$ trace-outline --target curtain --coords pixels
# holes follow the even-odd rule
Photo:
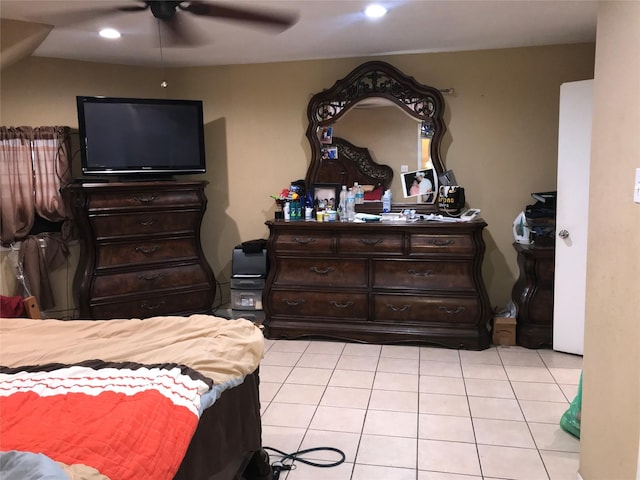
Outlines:
[[[66,217],[66,209],[59,190],[71,182],[71,172],[69,158],[69,127],[41,127],[34,130],[33,147],[33,163],[35,183],[34,188],[34,200],[36,212],[42,217],[50,221],[63,221]]]
[[[6,127],[2,126],[0,131],[0,239],[3,245],[12,245],[17,241],[21,241],[16,273],[25,295],[35,295],[43,311],[56,305],[49,279],[49,270],[60,266],[69,253],[66,243],[59,233],[42,233],[31,235],[39,229],[33,227],[37,217],[50,222],[62,222],[68,219],[60,190],[71,181],[69,151],[70,127]]]
[[[10,244],[17,238],[22,238],[27,235],[33,224],[35,210],[33,192],[33,181],[30,140],[26,138],[23,131],[19,129],[0,127],[0,219],[1,227],[0,232],[2,244]]]
[[[71,181],[69,153],[69,127],[2,127],[0,130],[0,231],[2,244],[8,245],[25,238],[33,226],[36,213],[44,219],[55,222],[63,221],[67,217],[64,203],[59,190]]]

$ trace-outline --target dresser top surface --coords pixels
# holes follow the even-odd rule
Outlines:
[[[279,220],[270,220],[264,223],[272,229],[290,229],[319,230],[323,231],[330,230],[338,231],[371,230],[383,231],[387,232],[392,231],[411,231],[427,229],[433,229],[439,231],[448,231],[459,232],[484,228],[488,225],[483,219],[479,218],[468,222],[445,222],[426,220],[418,220],[410,222],[388,222],[384,221],[374,222],[320,222],[313,220],[299,220],[295,221]]]

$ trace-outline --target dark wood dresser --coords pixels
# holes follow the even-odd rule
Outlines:
[[[414,223],[353,223],[302,221],[267,221],[270,232],[268,243],[270,267],[263,297],[267,338],[287,338],[322,337],[341,340],[387,344],[414,343],[434,344],[453,348],[484,349],[490,345],[490,334],[487,326],[491,316],[491,309],[481,271],[485,247],[482,235],[486,223],[481,220],[465,223],[439,223],[420,220]]]
[[[519,277],[512,291],[512,299],[517,307],[516,344],[529,348],[550,347],[553,342],[553,310],[555,251],[555,247],[537,247],[533,245],[524,245],[515,243],[514,247],[517,253],[517,259],[520,271]]]
[[[204,192],[206,182],[161,182],[86,183],[70,185],[64,192],[73,209],[81,238],[80,260],[74,283],[81,318],[102,319],[125,318],[145,318],[158,315],[181,315],[208,311],[213,301],[216,289],[214,276],[203,254],[200,241],[200,228],[207,201]]]

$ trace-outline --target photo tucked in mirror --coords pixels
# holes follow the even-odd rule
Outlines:
[[[426,168],[402,174],[402,183],[404,198],[408,198],[417,197],[417,201],[423,203],[433,203],[436,198],[435,192],[437,192],[436,183],[436,176],[433,168]]]

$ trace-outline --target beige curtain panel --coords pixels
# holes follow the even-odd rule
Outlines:
[[[71,181],[71,172],[69,154],[69,127],[3,127],[0,130],[0,207],[1,240],[3,245],[9,245],[25,238],[33,226],[35,213],[47,220],[55,222],[63,221],[66,217],[66,213],[60,190]]]

